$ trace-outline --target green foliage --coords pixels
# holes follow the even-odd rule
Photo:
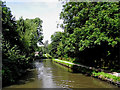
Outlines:
[[[45,54],[49,53],[48,48],[48,44],[49,46],[48,41],[47,39],[43,44],[45,45],[40,47],[42,49],[38,51],[40,51],[44,53]]]
[[[19,75],[20,77],[22,73],[26,71],[24,70],[27,69],[29,65],[28,64],[29,57],[24,56],[26,55],[21,55],[20,51],[17,47],[16,45],[12,47],[10,47],[10,44],[6,42],[3,42],[2,48],[3,48],[2,54],[3,53],[2,72],[3,78],[2,76],[3,80],[3,86],[6,84],[8,84],[8,82],[11,83],[15,82],[18,78]]]
[[[119,38],[120,32],[120,11],[119,13],[120,7],[120,2],[66,2],[63,6],[62,12],[60,14],[60,19],[64,20],[63,21],[63,24],[62,22],[61,26],[64,30],[61,35],[60,38],[61,36],[60,40],[57,35],[52,35],[51,40],[52,38],[52,42],[49,46],[49,51],[52,56],[62,57],[67,58],[76,58],[75,61],[75,62],[84,64],[90,66],[101,67],[105,67],[117,69],[117,70],[120,69],[119,63],[120,64],[118,56],[119,54],[120,36]]]
[[[49,59],[53,58],[52,57],[50,54],[47,53],[43,55]]]
[[[2,23],[2,30],[3,38],[7,41],[12,42],[9,44],[13,45],[18,43],[16,42],[19,42],[18,36],[19,38],[19,36],[16,30],[16,26],[15,17],[13,17],[13,15],[11,13],[10,8],[6,7],[5,3],[3,1],[0,6],[2,6],[2,19],[1,17]]]
[[[119,37],[120,34],[119,29],[120,26],[119,21],[120,20],[119,17],[120,13],[118,12],[119,8],[119,3],[102,3],[104,2],[88,3],[87,2],[81,3],[69,2],[68,4],[67,2],[65,6],[64,4],[64,8],[62,12],[60,17],[65,21],[63,22],[65,25],[65,31],[67,30],[68,33],[71,34],[73,33],[76,38],[74,39],[76,40],[78,39],[77,43],[80,43],[79,50],[82,51],[86,48],[92,48],[96,45],[100,45],[103,43],[101,42],[106,42],[113,47],[116,46],[119,41],[120,38]]]
[[[67,62],[72,62],[73,63],[76,59],[77,58],[72,58],[65,56],[67,57],[61,58],[63,57],[59,57],[60,60],[69,61]]]
[[[99,73],[95,72],[92,72],[93,77],[94,76],[97,76],[103,79],[107,78],[110,79],[115,82],[120,82],[120,77],[114,76],[114,75],[102,72],[97,72]]]
[[[75,64],[67,61],[55,59],[51,59],[54,61],[58,63],[62,64],[66,66],[71,67]]]
[[[55,32],[52,36],[51,34],[51,39],[52,43],[48,45],[48,49],[49,51],[48,52],[51,56],[56,57],[58,57],[57,53],[56,55],[57,50],[57,46],[58,46],[60,41],[62,37],[62,32]]]
[[[38,19],[40,18],[30,19],[28,19],[24,20],[21,16],[20,20],[17,21],[17,30],[19,34],[20,38],[21,44],[25,49],[24,51],[28,53],[32,51],[33,51],[37,50],[35,49],[38,48],[36,43],[38,42],[42,42],[43,37],[41,31],[42,31],[42,27],[41,26],[42,20]]]
[[[2,74],[3,86],[11,84],[16,82],[19,78],[22,75],[27,71],[25,70],[29,68],[32,66],[30,66],[34,58],[34,52],[38,49],[37,42],[42,42],[43,37],[42,32],[42,20],[38,18],[32,19],[27,19],[25,20],[21,17],[17,22],[11,13],[10,7],[9,9],[5,4],[5,3],[0,1],[1,2],[2,10],[2,32],[3,30],[2,41]]]

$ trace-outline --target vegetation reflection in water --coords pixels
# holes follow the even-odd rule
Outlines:
[[[6,88],[116,88],[116,87],[112,85],[102,81],[98,80],[94,78],[83,75],[79,73],[72,73],[68,72],[67,68],[65,68],[55,63],[50,60],[45,60],[42,62],[35,62],[35,65],[36,69],[31,72],[32,73],[28,75],[32,77],[29,77],[28,81],[25,81],[24,85],[23,83],[18,85],[13,85],[9,87]]]
[[[9,7],[7,7],[5,2],[0,1],[2,20],[1,18],[2,23],[1,27],[3,32],[0,35],[2,42],[2,66],[1,64],[2,72],[2,83],[2,87],[16,83],[17,80],[25,74],[27,69],[30,68],[32,64],[36,57],[35,52],[40,52],[38,56],[42,58],[43,54],[49,53],[52,58],[56,58],[61,60],[65,60],[74,63],[79,63],[88,66],[98,68],[111,73],[115,74],[119,74],[120,72],[119,48],[120,42],[119,21],[120,11],[119,2],[64,2],[63,8],[61,12],[59,12],[59,18],[63,21],[59,25],[56,21],[57,26],[62,28],[64,30],[61,32],[55,32],[51,37],[51,43],[48,43],[48,41],[43,42],[43,33],[42,22],[43,24],[42,18],[37,17],[33,19],[23,18],[24,16],[16,20]],[[103,83],[94,79],[89,77],[86,77],[80,74],[70,73],[63,70],[52,64],[48,64],[48,60],[47,63],[42,65],[43,67],[37,69],[33,75],[35,75],[33,81],[23,86],[28,87],[59,87],[57,86],[64,87],[104,87]],[[119,81],[119,77],[114,77],[109,75],[109,76],[103,73],[98,73],[94,72],[94,75],[97,76],[102,74],[102,76],[115,78],[115,81]],[[42,47],[38,47],[38,43],[45,45],[39,45]],[[105,84],[105,87],[111,87],[107,84]],[[65,84],[71,80],[70,84]],[[52,29],[48,29],[48,33]],[[92,83],[96,81],[95,85]],[[71,81],[75,81],[73,84]],[[23,83],[24,85],[24,80],[22,80]],[[11,6],[16,6],[15,4]],[[57,76],[59,75],[59,77],[54,77]],[[103,85],[98,84],[102,83]],[[40,10],[35,10],[38,11]],[[39,62],[38,65],[39,67]]]

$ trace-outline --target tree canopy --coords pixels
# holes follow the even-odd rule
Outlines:
[[[24,20],[22,17],[18,20],[15,19],[12,14],[10,8],[8,8],[4,2],[0,1],[0,5],[2,8],[2,42],[2,74],[3,86],[7,85],[8,84],[15,83],[20,76],[27,71],[25,70],[31,67],[31,63],[34,59],[34,52],[38,49],[37,42],[42,42],[43,37],[42,30],[42,20],[39,18],[32,19],[28,19]]]
[[[62,57],[66,57],[66,58],[70,57],[72,58],[76,58],[75,62],[77,62],[91,66],[102,67],[116,68],[120,68],[118,64],[119,62],[120,64],[118,56],[119,55],[120,37],[120,2],[66,2],[63,6],[63,8],[60,14],[60,19],[64,20],[63,21],[63,25],[62,23],[61,26],[64,30],[63,34],[60,36],[63,37],[56,42],[52,41],[51,46],[51,47],[57,48],[55,51],[56,56]],[[53,46],[52,43],[55,43]],[[58,44],[59,41],[59,46]]]

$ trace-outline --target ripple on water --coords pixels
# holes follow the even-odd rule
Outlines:
[[[28,82],[24,83],[22,80],[23,84],[15,85],[11,85],[12,88],[61,88],[59,87],[66,88],[114,88],[116,87],[112,85],[105,82],[103,82],[97,79],[89,77],[86,76],[78,73],[76,74],[77,73],[72,73],[68,72],[62,68],[53,63],[51,63],[48,59],[45,63],[37,62],[35,63],[35,67],[36,67],[35,71],[32,72],[35,74],[29,74],[26,78],[22,79]],[[27,78],[29,77],[29,79],[25,79]]]

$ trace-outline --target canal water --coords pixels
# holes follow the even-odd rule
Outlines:
[[[67,68],[64,68],[64,67],[51,61],[52,60],[43,60],[43,62],[38,62],[40,61],[35,62],[35,66],[36,68],[29,71],[29,73],[22,78],[16,85],[12,85],[4,88],[117,88],[117,87],[113,85],[103,81],[97,79],[92,77],[86,76],[82,74],[78,73],[74,73],[68,72],[68,70],[71,71]]]

